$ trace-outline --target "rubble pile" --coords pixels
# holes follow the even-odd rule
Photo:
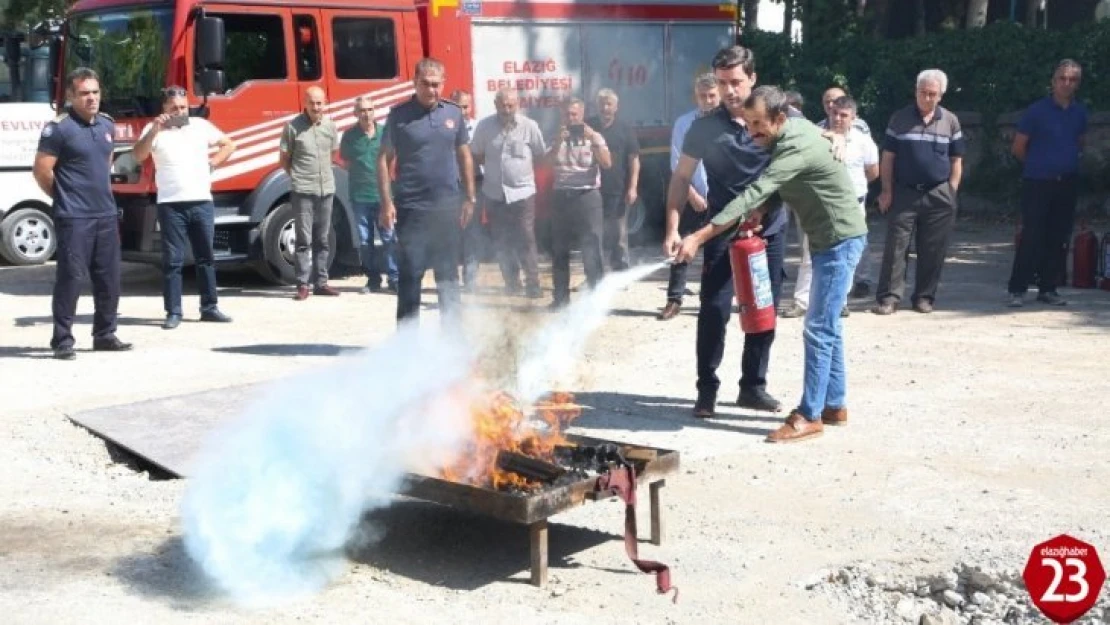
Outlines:
[[[1033,604],[1022,580],[1021,571],[962,563],[950,570],[934,575],[914,576],[880,565],[857,564],[834,570],[822,570],[803,584],[806,589],[830,594],[847,605],[849,612],[865,622],[908,623],[915,625],[1021,625],[1049,622]],[[1081,625],[1110,625],[1110,593],[1103,592],[1095,606],[1075,623]]]

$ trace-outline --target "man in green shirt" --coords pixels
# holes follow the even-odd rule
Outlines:
[[[349,174],[349,199],[358,220],[357,224],[360,240],[360,259],[367,278],[363,293],[378,292],[382,290],[381,274],[383,263],[385,268],[387,290],[394,293],[397,289],[398,269],[395,253],[396,236],[392,228],[382,228],[379,223],[381,200],[377,179],[377,164],[380,147],[380,130],[376,124],[374,104],[369,96],[361,96],[355,100],[354,108],[357,124],[343,133],[339,152]],[[382,244],[382,252],[380,260],[375,249],[375,231]]]
[[[757,87],[745,102],[743,115],[754,141],[772,150],[771,162],[761,176],[699,230],[685,238],[676,250],[676,262],[689,262],[703,243],[740,224],[741,236],[751,235],[751,223],[758,223],[763,204],[775,191],[791,206],[809,240],[813,277],[803,336],[805,348],[804,387],[800,404],[787,418],[785,424],[766,438],[768,442],[793,442],[821,435],[824,425],[847,425],[845,361],[840,313],[852,284],[853,273],[865,246],[867,229],[853,184],[844,165],[836,160],[822,131],[805,119],[787,118],[788,103],[782,92],[774,86]]]

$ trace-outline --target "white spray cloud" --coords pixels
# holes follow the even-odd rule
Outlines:
[[[186,550],[234,600],[247,605],[273,604],[318,590],[346,570],[343,548],[365,511],[386,505],[407,471],[428,472],[437,461],[452,458],[463,446],[469,433],[466,394],[471,364],[467,351],[455,338],[410,324],[379,346],[337,364],[271,384],[241,418],[213,432],[195,462],[181,510]]]
[[[665,267],[665,261],[655,264],[638,266],[622,272],[607,274],[595,289],[574,300],[567,308],[537,332],[534,340],[524,344],[520,356],[515,390],[518,398],[525,404],[530,404],[552,389],[552,385],[570,374],[581,355],[590,336],[605,319],[613,298],[630,285]]]
[[[444,333],[433,323],[404,325],[392,338],[350,359],[268,385],[244,415],[212,433],[194,462],[182,508],[185,547],[192,558],[233,600],[248,606],[272,605],[318,591],[347,570],[344,546],[355,536],[365,511],[388,505],[407,472],[431,474],[458,459],[471,435],[469,403],[480,390],[472,386],[476,355],[483,346],[464,343],[458,332]],[[537,331],[534,339],[519,345],[520,354],[502,354],[519,362],[514,390],[523,404],[534,402],[571,371],[591,333],[603,322],[614,295],[634,282],[664,267],[662,262],[610,275]]]

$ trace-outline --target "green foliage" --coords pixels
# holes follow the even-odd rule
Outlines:
[[[28,27],[33,26],[48,18],[61,18],[74,0],[9,0],[2,17],[4,26],[16,30],[24,30]]]
[[[798,89],[807,100],[807,114],[821,118],[820,93],[834,83],[845,87],[860,103],[862,116],[875,128],[883,128],[893,111],[912,102],[916,73],[930,66],[945,70],[950,80],[943,104],[951,110],[980,112],[986,121],[995,119],[998,115],[1023,109],[1030,102],[1046,93],[1053,66],[1062,58],[1073,58],[1084,66],[1084,82],[1079,96],[1094,110],[1110,109],[1110,69],[1105,68],[1105,59],[1110,57],[1110,21],[1085,24],[1066,31],[1032,30],[1011,22],[996,22],[976,31],[952,30],[899,40],[878,40],[849,28],[827,37],[809,39],[805,44],[787,43],[780,34],[761,32],[743,35],[744,43],[757,53],[759,82]]]
[[[949,30],[898,40],[878,40],[852,27],[807,38],[804,44],[788,42],[781,34],[765,32],[745,33],[742,43],[756,52],[758,81],[798,90],[805,97],[807,118],[818,119],[825,117],[819,99],[824,89],[835,84],[847,89],[860,104],[860,114],[879,136],[894,111],[913,102],[914,82],[917,72],[932,67],[943,69],[950,80],[942,105],[953,111],[974,111],[982,114],[983,130],[979,138],[984,146],[998,144],[997,118],[1001,115],[1022,110],[1031,102],[1047,93],[1052,70],[1060,59],[1073,58],[1084,66],[1083,83],[1078,96],[1092,110],[1110,110],[1110,70],[1104,61],[1110,57],[1110,20],[1083,24],[1064,31],[1033,30],[1012,22],[996,22],[975,30]],[[995,195],[1004,199],[1007,189],[1013,190],[1019,169],[1009,154],[994,154],[981,160],[970,187],[995,188]]]

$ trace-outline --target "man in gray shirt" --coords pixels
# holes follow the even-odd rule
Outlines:
[[[481,119],[474,132],[470,147],[476,165],[483,165],[485,174],[481,187],[492,229],[500,267],[507,291],[513,295],[521,290],[519,268],[524,270],[527,297],[535,299],[543,296],[538,277],[538,257],[534,229],[536,188],[534,170],[535,161],[543,157],[546,149],[538,123],[519,113],[519,96],[515,90],[503,88],[494,95],[497,114]]]
[[[304,110],[284,128],[280,141],[280,164],[291,178],[292,190],[291,200],[295,213],[296,261],[297,292],[294,299],[300,301],[309,297],[309,283],[313,285],[313,293],[318,295],[339,296],[339,291],[328,285],[328,271],[330,250],[329,235],[335,189],[332,158],[340,146],[339,134],[333,121],[325,116],[326,95],[320,87],[312,86],[305,91]]]

